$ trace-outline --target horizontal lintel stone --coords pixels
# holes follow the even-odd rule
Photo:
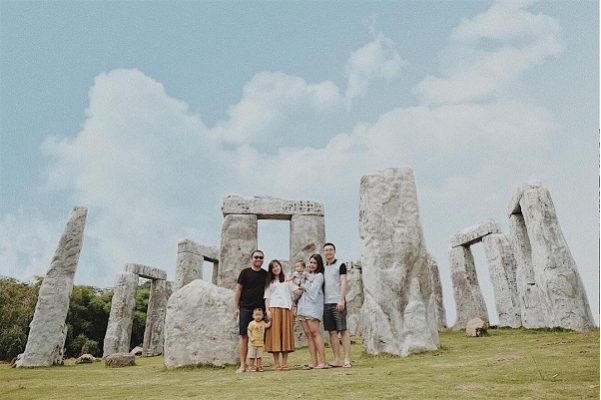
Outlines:
[[[218,262],[219,258],[219,248],[216,246],[207,246],[201,245],[189,239],[185,239],[178,243],[178,252],[189,252],[194,253],[204,258],[204,260],[212,262]]]
[[[137,264],[130,263],[125,265],[124,270],[127,272],[133,273],[138,275],[141,277],[149,279],[159,279],[166,280],[167,276],[166,272],[160,269],[148,266]]]
[[[501,231],[499,225],[493,220],[489,220],[489,221],[479,224],[471,226],[460,231],[451,237],[450,242],[451,247],[466,246],[476,243],[482,240],[484,236],[494,233],[500,233]]]
[[[311,215],[324,216],[324,208],[322,204],[317,202],[302,200],[288,200],[265,196],[244,197],[230,195],[223,199],[222,210],[224,216],[234,214],[248,214],[257,215],[259,219],[289,219],[294,215]]]

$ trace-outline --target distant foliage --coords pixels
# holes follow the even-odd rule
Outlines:
[[[29,324],[33,317],[38,294],[41,283],[41,277],[31,284],[27,283],[22,283],[12,278],[4,278],[0,280],[0,360],[10,360],[24,351],[27,340],[29,328]]]
[[[69,310],[66,320],[68,330],[65,345],[65,356],[70,357],[77,357],[81,355],[82,349],[95,356],[102,356],[103,344],[109,318],[113,289],[100,289],[86,285],[75,285],[70,300]],[[9,361],[20,353],[24,352],[29,330],[29,324],[33,318],[39,290],[43,278],[39,277],[32,283],[24,283],[12,278],[0,278],[0,360]],[[143,343],[146,314],[150,290],[150,280],[138,287],[136,295],[136,309],[132,332],[131,342],[133,346]]]

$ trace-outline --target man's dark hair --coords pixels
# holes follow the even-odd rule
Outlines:
[[[325,249],[326,246],[331,246],[335,249],[333,250],[336,250],[336,246],[332,243],[330,242],[328,242],[324,244],[323,248]]]
[[[253,257],[256,252],[257,254],[257,252],[262,254],[264,257],[264,252],[262,250],[256,249],[252,251],[250,257],[251,255],[251,259]]]

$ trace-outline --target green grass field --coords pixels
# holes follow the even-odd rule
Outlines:
[[[162,357],[144,358],[139,356],[134,367],[115,369],[104,368],[104,362],[75,365],[73,360],[67,360],[64,366],[30,369],[15,369],[6,364],[0,365],[0,399],[63,399],[67,398],[126,399],[179,399],[184,398],[207,399],[474,399],[599,399],[599,329],[586,333],[551,330],[491,329],[488,336],[477,338],[466,337],[463,332],[441,332],[441,350],[406,357],[382,356],[375,357],[363,353],[360,344],[353,343],[353,368],[347,369],[341,368],[305,371],[299,367],[308,361],[307,349],[300,349],[290,356],[291,363],[300,368],[288,371],[271,371],[235,374],[235,367],[217,368],[206,367],[165,370]],[[264,365],[271,366],[271,357],[265,357]]]

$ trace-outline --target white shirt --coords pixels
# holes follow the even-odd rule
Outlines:
[[[264,298],[269,300],[269,307],[285,308],[290,309],[292,308],[292,302],[291,295],[294,288],[289,282],[280,282],[277,280],[271,282],[269,286],[265,289]]]

